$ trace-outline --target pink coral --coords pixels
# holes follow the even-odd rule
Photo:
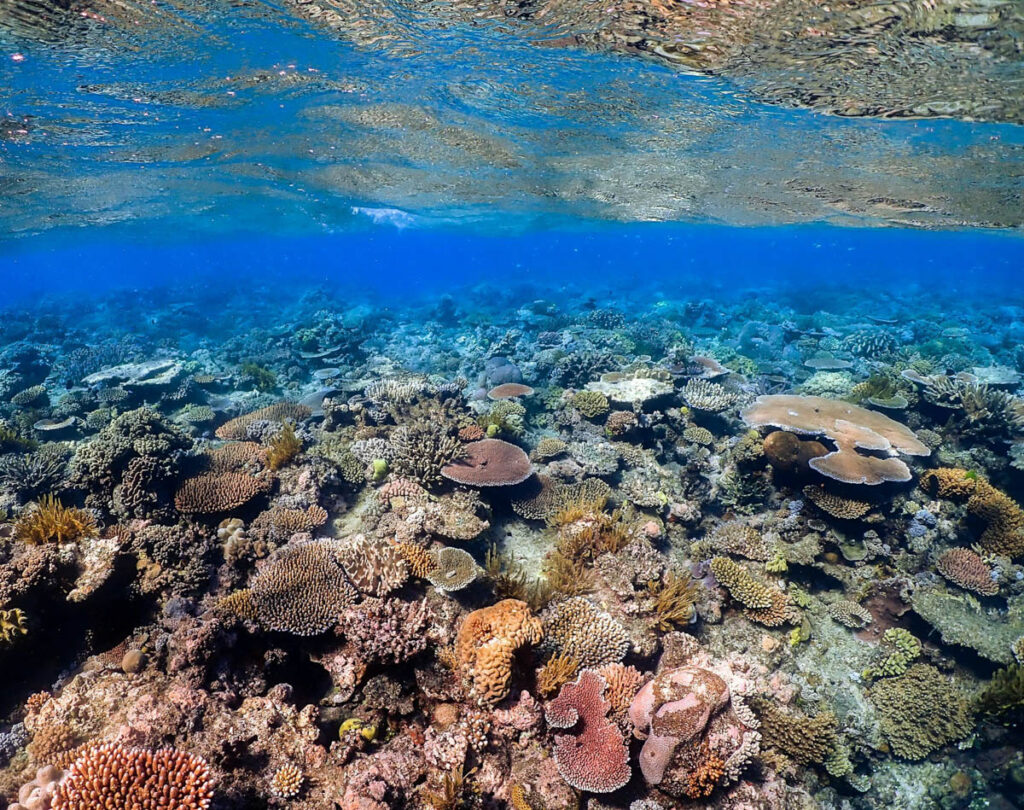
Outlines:
[[[953,548],[943,553],[936,562],[936,568],[945,578],[962,588],[983,595],[996,595],[999,591],[999,584],[993,580],[989,568],[978,554],[967,548]]]
[[[613,792],[624,786],[630,780],[629,751],[621,731],[607,716],[611,706],[603,696],[607,685],[603,677],[591,670],[583,670],[575,681],[563,686],[558,696],[547,705],[545,713],[548,724],[557,728],[578,729],[576,734],[559,735],[555,736],[555,760],[560,773],[567,783],[576,789],[597,793]]]

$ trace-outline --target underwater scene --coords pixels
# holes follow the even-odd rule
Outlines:
[[[1009,0],[0,0],[0,809],[46,810],[1011,810],[1024,804],[1024,3]]]

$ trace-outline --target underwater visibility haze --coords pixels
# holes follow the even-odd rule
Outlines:
[[[30,810],[1011,810],[1024,805],[1024,4],[1009,0],[0,0],[0,808]]]

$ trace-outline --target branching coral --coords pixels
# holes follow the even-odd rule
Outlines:
[[[834,714],[826,712],[811,717],[785,712],[771,701],[759,700],[751,702],[760,722],[763,749],[773,749],[799,765],[820,765],[824,763],[836,743],[837,721]]]
[[[172,749],[153,751],[131,748],[115,743],[110,743],[86,749],[75,759],[57,791],[52,804],[53,810],[92,810],[115,807],[119,810],[207,810],[213,797],[212,779],[206,762],[200,757]]]
[[[294,461],[302,450],[302,442],[296,435],[294,422],[289,420],[284,425],[269,441],[266,456],[267,466],[272,470],[278,470]]]
[[[595,391],[580,391],[572,397],[571,404],[580,414],[589,419],[593,419],[605,413],[609,410],[610,406],[608,398],[602,393]]]
[[[543,697],[549,697],[557,692],[565,684],[574,679],[580,668],[580,662],[577,657],[569,653],[559,653],[550,657],[537,673],[537,691]]]
[[[97,536],[98,532],[95,519],[90,512],[72,507],[65,507],[54,495],[43,496],[36,505],[25,512],[15,524],[14,536],[16,540],[32,544],[52,542],[62,543]]]
[[[648,583],[648,591],[653,600],[653,613],[656,627],[664,632],[690,624],[695,616],[695,604],[700,591],[700,584],[688,576],[683,577],[669,571],[662,579]]]
[[[878,713],[880,726],[893,752],[898,756],[912,760],[922,759],[935,750],[951,742],[962,739],[971,732],[973,725],[967,703],[962,696],[935,668],[925,664],[916,664],[901,675],[879,681],[869,692]]]
[[[583,668],[592,668],[621,661],[629,650],[630,638],[625,629],[609,615],[601,611],[584,597],[573,597],[553,604],[546,609],[542,616],[546,646],[559,653],[567,654],[577,659]]]
[[[978,696],[976,706],[979,712],[1007,725],[1020,727],[1024,722],[1024,664],[1014,663],[995,672],[992,679]]]
[[[442,469],[465,455],[465,447],[457,436],[457,431],[452,425],[441,422],[416,422],[395,428],[391,436],[390,447],[394,457],[392,466],[397,474],[428,487],[434,487],[442,482]]]
[[[777,626],[793,621],[796,617],[797,611],[791,604],[786,593],[757,579],[739,564],[725,557],[716,557],[710,561],[710,568],[717,581],[728,590],[731,597],[745,606],[744,612],[747,617],[767,626]]]
[[[286,421],[300,422],[308,418],[312,412],[308,406],[290,402],[278,402],[266,407],[235,418],[220,426],[215,432],[217,437],[226,440],[244,440],[248,438],[248,430],[250,426],[258,422],[277,422],[283,425]]]
[[[969,471],[953,468],[941,468],[925,472],[921,478],[921,486],[938,497],[959,499],[966,498],[968,511],[988,524],[977,542],[984,551],[1011,557],[1024,556],[1024,510],[1003,492],[994,487],[984,479]]]
[[[216,514],[231,511],[247,504],[258,496],[268,492],[272,484],[269,474],[256,475],[240,472],[210,472],[188,478],[181,482],[174,496],[175,505],[180,512],[191,514]]]
[[[999,591],[999,585],[992,577],[992,572],[979,555],[970,549],[960,548],[955,548],[945,551],[936,561],[936,568],[943,577],[964,589],[983,595],[996,595]]]
[[[864,677],[869,679],[890,677],[899,675],[906,671],[909,666],[921,653],[921,645],[919,640],[906,630],[902,628],[890,628],[884,632],[878,660],[863,672]]]

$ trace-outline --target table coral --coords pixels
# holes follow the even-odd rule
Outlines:
[[[591,670],[583,670],[575,681],[564,685],[556,698],[548,703],[545,709],[545,720],[554,728],[574,730],[573,734],[555,735],[554,757],[560,773],[569,785],[579,790],[595,793],[610,793],[622,787],[630,780],[629,750],[621,730],[607,717],[612,705],[603,697],[607,684],[603,677]]]
[[[185,479],[179,486],[174,497],[175,505],[179,511],[189,514],[216,514],[230,511],[245,505],[257,497],[268,492],[272,482],[268,477],[239,472],[222,472],[218,473],[205,473]]]
[[[824,436],[835,444],[836,450],[808,461],[810,468],[829,478],[848,484],[876,485],[889,481],[908,481],[911,477],[909,467],[896,455],[929,456],[931,451],[909,428],[876,411],[871,411],[840,401],[814,396],[782,395],[762,395],[740,415],[748,426],[758,428],[771,426],[801,435]],[[865,454],[861,450],[871,453],[886,453],[885,457]]]

